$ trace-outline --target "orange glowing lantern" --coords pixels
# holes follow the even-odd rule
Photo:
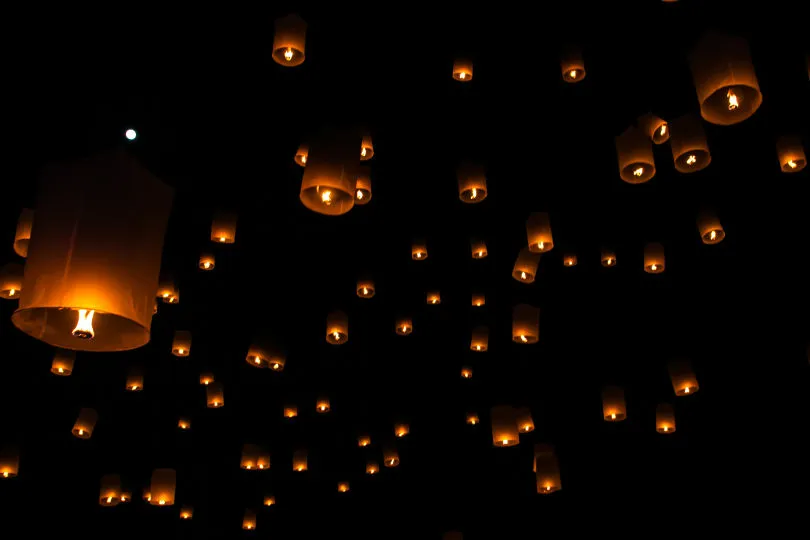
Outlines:
[[[340,345],[346,343],[348,340],[348,335],[349,325],[347,315],[341,311],[334,311],[327,316],[326,331],[326,341],[331,344],[336,345]]]
[[[215,214],[212,221],[211,238],[213,242],[224,244],[233,244],[235,241],[238,217],[235,213],[219,211]]]
[[[436,305],[441,304],[441,298],[440,291],[431,291],[426,294],[426,303],[430,305]]]
[[[603,416],[605,421],[613,422],[622,421],[626,418],[626,407],[623,388],[613,386],[609,386],[604,388],[602,393],[603,409]]]
[[[395,330],[397,335],[406,336],[411,334],[413,330],[413,323],[411,318],[407,317],[400,317],[397,321]]]
[[[471,412],[466,415],[466,423],[473,426],[478,425],[480,422],[479,416],[475,413]]]
[[[243,447],[240,463],[240,468],[247,470],[266,470],[270,468],[270,454],[260,446],[253,444],[245,444]]]
[[[176,331],[172,343],[172,355],[179,357],[185,357],[190,354],[191,340],[191,332],[187,331]]]
[[[642,131],[632,126],[615,139],[619,170],[621,179],[630,184],[639,184],[649,181],[655,174],[655,167],[651,142]]]
[[[295,163],[301,166],[301,167],[305,167],[307,162],[308,156],[308,146],[305,144],[301,144],[295,155],[294,159]]]
[[[670,361],[668,369],[674,391],[677,396],[687,396],[696,393],[699,389],[699,385],[696,377],[691,367],[691,363],[686,359]]]
[[[540,312],[539,308],[524,304],[521,304],[514,307],[513,312],[513,323],[512,328],[513,342],[523,344],[532,344],[537,343],[539,336],[539,320]]]
[[[371,475],[375,475],[380,472],[378,471],[380,470],[379,466],[376,462],[370,461],[366,463],[366,474]]]
[[[504,447],[519,445],[519,433],[517,424],[515,411],[513,407],[508,405],[501,405],[492,407],[490,416],[492,427],[492,435],[493,445],[497,447]]]
[[[157,296],[165,303],[179,303],[179,292],[170,278],[163,277],[160,281],[157,292]]]
[[[649,113],[640,117],[637,122],[638,128],[655,144],[662,144],[669,140],[670,134],[669,126],[666,121],[650,113]]]
[[[374,150],[371,137],[370,135],[365,135],[362,137],[361,146],[360,157],[361,161],[370,160],[374,155]]]
[[[383,447],[384,467],[390,468],[397,467],[400,463],[400,459],[397,451],[394,447],[390,446]]]
[[[349,482],[338,482],[337,487],[338,492],[341,493],[346,493],[350,491],[350,486]]]
[[[783,136],[778,139],[776,144],[780,168],[785,173],[793,173],[798,172],[804,169],[806,165],[806,155],[800,138]]]
[[[208,408],[220,408],[224,406],[224,390],[222,384],[218,382],[212,382],[206,386],[206,400]]]
[[[371,443],[371,437],[367,435],[360,435],[358,438],[358,446],[361,447],[366,447],[370,445]]]
[[[465,203],[478,203],[483,201],[486,197],[488,192],[485,173],[483,167],[469,164],[463,164],[457,171],[459,196],[460,200]]]
[[[246,509],[244,515],[242,523],[242,530],[255,530],[257,526],[257,518],[256,513],[249,509]]]
[[[266,506],[272,506],[276,504],[276,499],[274,495],[266,495],[263,500],[263,505]]]
[[[57,349],[54,354],[54,357],[52,362],[51,373],[60,376],[70,376],[72,373],[75,361],[75,351],[61,349]]]
[[[468,82],[472,80],[473,76],[473,62],[467,59],[458,59],[454,61],[452,73],[453,79],[462,82]]]
[[[563,258],[563,262],[564,266],[568,267],[572,267],[577,265],[577,256],[574,254],[566,254]]]
[[[8,446],[3,446],[0,450],[0,477],[4,479],[15,478],[19,472],[19,452],[16,447]]]
[[[19,308],[12,316],[12,322],[24,332],[53,346],[76,350],[103,351],[121,351],[140,347],[149,342],[155,294],[157,289],[164,235],[173,191],[123,151],[46,169],[40,189],[37,205],[37,228],[29,249]]]
[[[296,472],[303,472],[307,471],[307,451],[303,449],[294,452],[293,459],[293,470]]]
[[[473,328],[470,345],[470,350],[478,352],[485,352],[488,348],[488,344],[489,328],[482,326]]]
[[[463,366],[461,369],[461,378],[466,379],[471,379],[473,375],[473,370],[471,367],[467,366]]]
[[[31,233],[34,216],[34,210],[24,208],[19,216],[13,246],[15,253],[24,258],[27,257],[29,243],[31,238]]]
[[[15,263],[8,263],[0,269],[0,297],[13,300],[18,300],[21,296],[24,278],[24,269],[22,265]]]
[[[375,289],[374,282],[369,279],[362,279],[357,282],[356,292],[357,296],[361,298],[372,298],[375,294]]]
[[[532,252],[530,248],[525,247],[520,250],[513,268],[512,277],[517,280],[523,283],[530,283],[534,282],[540,259],[540,254]]]
[[[668,403],[660,403],[656,409],[656,432],[663,434],[670,434],[676,432],[676,427],[674,409],[672,405]]]
[[[291,14],[275,20],[275,32],[273,42],[273,49],[272,56],[275,61],[282,66],[293,67],[300,65],[305,61],[305,50],[307,23],[298,14]]]
[[[130,501],[132,497],[130,492],[123,491],[120,496],[120,501],[121,503],[125,503]]]
[[[515,409],[515,419],[520,433],[528,433],[534,431],[535,427],[530,409],[527,407],[520,407]]]
[[[614,251],[606,248],[603,248],[601,252],[601,262],[602,266],[607,267],[612,267],[616,265],[617,261],[616,255]]]
[[[142,494],[142,499],[146,502],[151,502],[151,493],[148,488],[144,488]]]
[[[186,505],[181,508],[179,516],[181,520],[191,520],[193,517],[193,507]]]
[[[200,374],[200,384],[206,386],[210,385],[211,384],[215,381],[214,375],[209,372],[205,372]]]
[[[527,220],[526,226],[529,250],[534,253],[543,253],[551,250],[554,246],[550,224],[549,216],[547,212],[533,212]]]
[[[705,244],[716,244],[722,241],[725,237],[725,233],[719,220],[715,214],[708,210],[704,210],[698,215],[697,222],[698,229],[702,242]]]
[[[369,203],[372,197],[372,183],[370,174],[368,170],[364,169],[357,177],[356,183],[355,200],[355,204],[360,205],[364,205]]]
[[[88,439],[91,437],[98,419],[98,414],[93,408],[81,408],[78,417],[72,429],[72,434],[76,437],[82,439]]]
[[[119,474],[107,474],[102,476],[100,489],[99,500],[99,505],[109,507],[118,505],[120,501],[121,491],[121,479]]]
[[[178,428],[181,430],[186,431],[191,429],[191,422],[189,419],[185,418],[180,418],[178,421]]]
[[[428,257],[428,253],[426,243],[422,242],[414,242],[412,245],[412,259],[419,261],[424,260]]]
[[[206,271],[213,270],[215,267],[215,255],[208,253],[201,255],[199,259],[198,265],[199,269]]]
[[[394,432],[396,437],[400,438],[404,437],[409,434],[409,425],[405,423],[399,423],[394,425]]]
[[[663,244],[658,243],[649,243],[645,246],[644,253],[644,271],[648,273],[655,274],[662,273],[665,269],[665,257]]]
[[[671,122],[670,127],[672,134],[670,140],[670,145],[673,155],[675,170],[684,173],[690,173],[699,171],[707,167],[711,162],[711,156],[703,127],[699,118],[692,114],[688,114]]]
[[[282,372],[286,364],[286,359],[284,355],[261,343],[254,341],[249,348],[246,357],[246,362],[250,365],[257,368],[268,369],[278,372]]]
[[[321,397],[316,400],[316,412],[321,413],[326,413],[331,410],[330,401],[327,397]]]
[[[169,506],[173,505],[175,501],[176,481],[176,471],[172,469],[163,468],[165,469],[155,469],[152,474],[150,490],[151,494],[150,504],[158,506]]]
[[[142,372],[140,368],[136,367],[131,367],[127,375],[125,387],[127,391],[136,392],[142,391],[144,387],[144,377]]]
[[[286,407],[285,405],[283,412],[283,416],[286,418],[296,418],[298,415],[298,411],[297,406],[293,405],[287,405]]]
[[[554,449],[551,445],[545,444],[536,444],[534,450],[534,465],[533,469],[536,475],[536,485],[538,494],[549,494],[560,490],[561,486],[560,475],[558,463]]]
[[[732,125],[743,121],[753,115],[762,103],[762,98],[747,42],[742,38],[714,33],[707,33],[699,40],[691,54],[689,59],[702,117],[710,123],[721,125]]]
[[[561,59],[561,63],[562,77],[565,82],[572,83],[579,82],[585,78],[586,74],[582,55],[579,49],[571,47],[564,52]]]
[[[471,305],[475,307],[483,307],[486,303],[486,298],[484,294],[473,293],[471,299]]]
[[[486,244],[484,240],[471,240],[471,254],[473,259],[482,259],[487,257],[488,253]]]

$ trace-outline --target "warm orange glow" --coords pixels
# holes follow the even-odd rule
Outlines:
[[[304,164],[306,164],[307,160],[307,155],[301,155],[300,157],[300,161]]]
[[[372,462],[368,462],[366,466],[366,474],[373,475],[378,473],[379,471],[379,467],[376,463]]]
[[[325,413],[330,411],[330,402],[328,398],[319,398],[316,403],[316,408],[317,412],[321,413]]]
[[[480,421],[478,415],[474,413],[471,413],[467,415],[466,419],[466,423],[469,425],[476,425],[481,422]]]
[[[284,51],[283,55],[286,61],[288,62],[292,61],[294,54],[293,49],[289,47]]]
[[[358,437],[358,446],[361,447],[365,447],[370,445],[371,443],[371,438],[366,435],[362,435]]]
[[[473,372],[471,368],[465,367],[461,369],[461,377],[465,379],[471,379],[473,374]]]
[[[337,488],[339,493],[345,493],[349,491],[350,490],[349,483],[347,482],[339,482]]]
[[[208,385],[214,382],[214,376],[211,374],[205,373],[200,375],[200,384],[207,386]]]
[[[472,294],[471,301],[472,306],[479,307],[484,306],[486,302],[486,300],[485,295],[481,294]]]
[[[641,177],[642,176],[644,172],[644,168],[643,167],[639,167],[633,171],[633,175],[639,177]]]
[[[333,345],[339,345],[348,341],[348,318],[345,313],[338,311],[334,311],[327,316],[326,341]]]
[[[662,137],[666,135],[667,130],[667,126],[666,124],[662,124],[659,132]]]
[[[298,416],[298,412],[297,407],[293,406],[287,406],[284,408],[284,412],[283,414],[285,418],[294,418]]]
[[[687,158],[686,160],[686,164],[689,165],[693,165],[696,163],[697,159],[695,155],[694,154],[690,154]]]
[[[71,334],[79,339],[92,339],[95,335],[92,323],[95,310],[77,309],[78,315],[77,323]]]
[[[739,106],[738,96],[732,91],[733,90],[729,88],[726,96],[728,100],[728,110],[732,111],[738,108]]]
[[[409,428],[408,424],[400,423],[401,424],[396,424],[394,428],[394,432],[396,437],[400,438],[404,437],[409,434]]]
[[[603,418],[607,421],[622,421],[626,419],[626,407],[623,388],[613,386],[608,386],[603,389],[602,396]]]
[[[263,502],[264,506],[272,506],[276,504],[276,500],[274,496],[265,496],[264,500]]]
[[[519,444],[519,431],[517,425],[516,412],[514,408],[508,405],[500,405],[492,407],[490,412],[491,428],[493,445],[497,447],[504,447],[513,446]]]
[[[202,254],[199,260],[198,267],[203,270],[213,270],[215,266],[215,257],[211,254]]]
[[[427,303],[433,305],[437,305],[441,303],[441,299],[440,292],[436,291],[432,292],[428,292],[426,296]]]

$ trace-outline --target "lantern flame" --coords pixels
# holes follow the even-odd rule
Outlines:
[[[185,349],[183,348],[179,348],[178,350],[178,354],[180,355],[184,355],[185,353]]]
[[[292,48],[288,47],[284,52],[284,56],[285,60],[289,62],[292,61],[294,54]]]
[[[466,78],[466,74],[465,72],[461,72],[459,75],[459,78],[463,80],[464,79]]]
[[[301,155],[300,158],[301,163],[306,164],[307,160],[307,156],[305,155]]]
[[[714,230],[713,229],[710,233],[710,240],[715,240],[717,235],[716,231]]]
[[[280,364],[278,363],[273,363],[272,365],[272,369],[276,370],[280,368]]]
[[[606,263],[608,266],[612,265],[612,258],[608,258],[606,262]]]
[[[660,128],[660,136],[664,136],[665,135],[667,130],[667,126],[666,124],[662,124]]]
[[[658,270],[657,269],[657,265],[656,264],[652,264],[651,266],[651,270],[654,271]]]
[[[367,149],[365,147],[361,147],[361,157],[365,157],[367,154]]]
[[[520,335],[520,339],[523,343],[527,343],[528,341],[528,340],[525,335]]]
[[[666,426],[664,426],[663,429],[664,432],[667,432],[668,431],[668,427]]]
[[[697,160],[695,155],[689,155],[686,161],[687,165],[691,165],[695,164]]]
[[[473,199],[477,198],[477,189],[472,187],[471,194],[470,198]]]
[[[739,107],[739,102],[737,96],[730,88],[727,93],[728,103],[728,110],[732,111]]]
[[[687,388],[684,388],[684,393],[687,394],[691,391],[690,390],[689,387],[685,387]]]
[[[80,428],[78,431],[78,435],[80,435],[80,436],[84,434],[84,430]]]
[[[222,236],[219,239],[222,243],[226,242],[226,237]]]
[[[211,265],[211,263],[207,261],[206,260],[203,264],[203,266],[205,269],[209,269]]]
[[[9,290],[9,296],[14,296],[16,294],[16,290],[12,288],[12,289]]]
[[[362,190],[357,189],[356,198],[359,200],[363,199],[364,196]]]
[[[795,169],[797,166],[796,162],[792,160],[788,160],[787,164],[790,168]],[[11,293],[12,295],[13,293],[13,289]]]
[[[59,367],[58,370],[59,373],[63,373],[64,371],[65,370],[61,367]]]
[[[614,420],[616,419],[616,414],[614,413],[611,414],[611,419],[615,419]]]
[[[336,331],[332,333],[332,334],[335,340],[338,341],[340,340],[340,333],[337,331]]]
[[[3,477],[6,478],[10,477],[9,476],[9,472],[8,471],[4,471],[3,473]]]
[[[642,175],[644,171],[643,167],[639,167],[633,171],[633,175],[637,177],[643,176]]]
[[[577,75],[577,70],[571,70],[569,73],[569,77],[572,79],[576,79]]]
[[[521,279],[523,279],[523,280],[527,279],[527,276],[525,272],[523,270],[521,273]]]
[[[325,190],[321,195],[322,202],[326,205],[331,205],[332,201],[332,195],[331,191],[327,190]]]
[[[542,241],[538,243],[538,248],[541,250],[545,249],[544,248],[544,242]]]
[[[94,310],[78,309],[78,318],[76,327],[72,330],[72,335],[81,339],[90,339],[94,337],[94,330],[92,324],[94,314]]]

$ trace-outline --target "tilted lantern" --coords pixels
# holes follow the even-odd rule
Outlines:
[[[486,298],[484,294],[473,293],[471,299],[471,305],[475,307],[483,307],[486,303]]]
[[[471,367],[467,366],[463,366],[461,369],[461,378],[466,379],[471,379],[473,376],[473,370]]]
[[[233,244],[235,241],[238,217],[235,213],[229,212],[224,212],[220,211],[215,214],[212,221],[211,241],[222,244]]]
[[[242,530],[255,530],[257,527],[257,518],[256,513],[249,509],[246,509],[243,517],[242,526]]]
[[[316,400],[316,412],[321,413],[328,413],[331,409],[330,400],[326,397],[321,397]]]
[[[31,233],[34,216],[34,210],[24,208],[19,216],[13,246],[15,253],[24,258],[27,257],[29,243],[31,238]]]
[[[190,429],[191,429],[191,422],[189,419],[185,418],[180,418],[178,421],[178,428],[181,430],[186,431]]]
[[[279,65],[290,67],[301,65],[305,59],[305,49],[307,24],[301,17],[296,14],[291,14],[275,20],[275,32],[273,42],[273,48],[272,57]]]
[[[676,432],[676,427],[674,409],[672,405],[668,403],[660,403],[656,409],[656,429],[657,433],[668,434]]]
[[[411,318],[407,317],[400,317],[396,323],[396,334],[403,336],[406,336],[412,333],[413,329],[413,323]]]
[[[412,245],[412,259],[420,261],[424,260],[428,257],[428,253],[426,243],[422,242],[414,242]]]
[[[375,294],[375,289],[374,282],[369,279],[360,279],[357,283],[356,292],[357,296],[361,298],[372,298]]]
[[[57,349],[54,354],[51,370],[51,373],[61,376],[70,376],[73,370],[75,361],[75,351],[61,349]]]
[[[212,382],[206,386],[206,400],[208,408],[220,408],[224,406],[224,390],[221,382]]]
[[[513,312],[513,318],[512,333],[514,342],[522,344],[532,344],[537,343],[539,336],[539,318],[540,312],[539,308],[524,304],[521,304],[514,307]]]
[[[301,182],[300,199],[304,206],[315,212],[326,215],[342,215],[351,210],[355,203],[357,172],[359,168],[357,149],[360,138],[358,134],[350,130],[326,129],[311,143],[307,165]]]
[[[7,299],[18,300],[21,296],[24,279],[24,269],[22,265],[15,263],[8,263],[0,269],[0,297]]]
[[[798,172],[804,169],[806,165],[806,155],[800,138],[784,136],[778,139],[776,144],[780,168],[783,173],[793,173]]]
[[[518,281],[525,283],[530,283],[534,282],[540,259],[540,254],[532,252],[529,247],[525,247],[520,250],[513,268],[512,277]]]
[[[662,144],[669,140],[670,134],[669,128],[666,121],[650,113],[649,113],[640,117],[637,122],[638,128],[655,144]]]
[[[191,520],[193,517],[193,507],[186,505],[181,508],[179,516],[180,516],[180,519],[185,520]]]
[[[192,342],[191,332],[187,331],[176,331],[172,343],[172,355],[180,357],[184,357],[190,355],[191,340]]]
[[[266,495],[263,500],[263,505],[266,506],[272,506],[276,504],[276,499],[274,495]]]
[[[584,79],[586,75],[583,58],[579,49],[574,47],[570,47],[562,53],[561,63],[562,77],[565,82],[572,83],[578,82]]]
[[[644,254],[644,272],[655,274],[662,273],[665,269],[665,254],[663,245],[659,243],[649,243],[645,245]]]
[[[298,410],[297,406],[293,405],[287,405],[286,407],[285,405],[283,412],[283,416],[286,418],[294,418],[298,416]]]
[[[374,155],[374,150],[370,134],[362,136],[361,144],[360,157],[361,161],[370,160]]]
[[[514,407],[507,405],[492,406],[490,417],[491,417],[493,445],[497,447],[504,447],[513,446],[519,444],[519,434]]]
[[[393,447],[391,445],[383,447],[384,466],[388,468],[397,467],[400,463],[400,459],[397,450]]]
[[[441,296],[440,291],[431,291],[426,294],[426,303],[430,305],[436,305],[441,304]]]
[[[638,128],[632,126],[615,139],[619,170],[621,179],[630,184],[639,184],[649,181],[655,174],[655,167],[652,146],[649,138]]]
[[[371,443],[371,437],[367,435],[362,435],[358,437],[358,446],[361,447],[366,447],[370,445]]]
[[[762,96],[746,40],[742,38],[712,32],[704,35],[698,42],[690,55],[689,60],[702,117],[710,123],[721,125],[732,125],[743,121],[753,115],[762,103]]]
[[[350,491],[350,486],[349,482],[338,482],[337,487],[338,492],[341,493],[346,493]]]
[[[405,423],[397,423],[394,427],[394,432],[396,437],[400,438],[404,437],[409,434],[409,425]]]
[[[360,205],[368,204],[372,198],[372,183],[370,173],[367,168],[361,171],[356,180],[355,204]]]
[[[161,298],[164,303],[179,303],[179,292],[170,278],[161,278],[157,292],[157,297]]]
[[[482,259],[487,257],[488,253],[486,244],[484,240],[471,240],[471,254],[473,259]]]
[[[142,372],[139,367],[131,367],[127,375],[125,387],[127,391],[135,392],[142,391],[144,387],[144,377]]]
[[[473,328],[470,345],[470,350],[478,352],[485,352],[488,348],[489,328],[482,326]]]
[[[215,256],[209,253],[205,253],[200,256],[198,264],[198,268],[207,271],[215,269]]]
[[[699,389],[699,384],[689,361],[684,359],[670,361],[668,369],[672,384],[676,396],[686,396],[696,393]]]
[[[209,372],[205,372],[200,374],[200,384],[205,386],[209,385],[215,381],[214,375]]]
[[[607,267],[612,267],[616,265],[617,261],[616,255],[614,251],[606,248],[603,248],[601,252],[601,262],[602,266]]]
[[[176,471],[173,469],[164,468],[162,469],[155,469],[152,474],[150,489],[151,495],[150,504],[160,506],[169,506],[173,505],[175,501],[176,481]]]
[[[674,161],[674,166],[677,171],[684,173],[690,173],[699,171],[707,167],[711,162],[711,157],[705,132],[699,118],[691,113],[674,120],[670,124],[671,133],[670,144]]]
[[[349,324],[347,315],[341,311],[333,311],[327,316],[326,331],[326,341],[331,344],[338,345],[346,343],[348,339]]]
[[[98,419],[98,414],[93,408],[81,408],[78,417],[72,429],[72,434],[76,437],[82,439],[89,439],[92,435]]]
[[[564,266],[568,267],[572,267],[577,265],[577,258],[576,254],[569,254],[571,253],[564,255],[563,260],[563,262]]]
[[[8,446],[3,446],[0,450],[0,477],[7,479],[16,477],[19,472],[19,452],[16,447]]]
[[[482,166],[468,164],[462,164],[457,171],[459,197],[462,202],[467,203],[478,203],[486,199],[488,193],[485,172]]]
[[[626,407],[623,388],[613,386],[609,386],[604,388],[602,393],[603,409],[603,416],[605,421],[614,422],[626,419]]]
[[[308,146],[305,144],[301,144],[295,155],[294,159],[295,163],[301,166],[301,167],[305,167],[307,162],[308,156]]]
[[[466,423],[469,425],[478,425],[480,422],[479,416],[475,413],[471,412],[466,415]]]
[[[536,475],[536,485],[538,494],[549,494],[560,490],[561,486],[560,475],[558,463],[554,449],[551,445],[545,444],[536,444],[534,450],[534,471]]]
[[[253,367],[270,369],[277,372],[283,371],[286,364],[286,358],[282,353],[262,343],[257,340],[252,343],[249,348],[246,357],[246,362]]]
[[[366,474],[370,475],[374,475],[378,473],[380,469],[378,463],[373,461],[369,461],[366,465]]]
[[[293,470],[296,472],[302,472],[307,471],[308,464],[307,459],[307,451],[303,449],[294,452],[293,459]]]
[[[121,489],[121,479],[119,474],[107,474],[101,477],[100,485],[99,504],[102,506],[115,506],[120,503]]]
[[[468,82],[472,80],[473,76],[473,62],[467,59],[458,59],[454,61],[452,73],[453,79],[462,82]]]
[[[121,151],[46,169],[42,178],[37,205],[36,229],[29,246],[19,307],[12,317],[12,322],[22,331],[53,346],[76,350],[101,351],[120,351],[138,348],[149,342],[155,293],[157,289],[164,235],[172,198],[172,190],[125,153]]]
[[[534,431],[535,427],[530,409],[527,407],[520,407],[515,409],[515,416],[517,425],[520,433],[528,433]]]
[[[698,214],[697,223],[698,229],[701,239],[704,244],[716,244],[722,241],[725,237],[725,233],[719,220],[715,214],[708,210],[703,210]]]
[[[528,244],[529,250],[534,253],[543,253],[551,250],[554,246],[550,224],[549,216],[547,212],[533,212],[527,220],[526,225]]]

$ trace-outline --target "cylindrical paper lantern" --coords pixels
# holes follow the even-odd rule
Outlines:
[[[422,242],[414,242],[412,245],[412,260],[424,260],[428,257],[428,253],[426,243]]]
[[[142,391],[144,387],[144,377],[142,371],[138,368],[130,368],[126,380],[126,385],[125,387],[127,391],[134,391],[132,392]]]
[[[77,419],[72,429],[72,434],[76,437],[82,439],[88,439],[91,437],[98,419],[98,414],[93,408],[81,408]]]
[[[552,249],[554,245],[552,235],[549,216],[547,212],[533,212],[527,220],[526,226],[529,250],[534,253],[541,253],[546,252]]]
[[[270,468],[270,456],[268,452],[259,446],[254,444],[245,444],[243,447],[240,463],[240,468],[247,470],[265,470]]]
[[[461,201],[467,203],[478,203],[483,201],[487,195],[487,188],[485,172],[482,166],[468,164],[464,164],[457,170],[459,197]]]
[[[311,144],[307,163],[301,184],[300,199],[308,209],[326,215],[341,215],[351,210],[355,202],[357,173],[359,166],[357,159],[357,149],[360,139],[359,134],[349,130],[326,129]]]
[[[326,341],[331,344],[338,345],[346,343],[348,339],[349,324],[347,315],[341,311],[333,311],[327,316],[326,331]]]
[[[676,396],[686,396],[696,393],[699,389],[699,385],[696,377],[691,367],[691,363],[685,359],[671,361],[668,366],[669,373],[673,387]]]
[[[391,468],[399,466],[400,460],[397,450],[391,446],[387,446],[383,448],[384,463],[385,467]]]
[[[217,382],[212,382],[206,386],[206,400],[208,408],[220,408],[224,406],[224,389],[221,383]]]
[[[489,328],[482,326],[473,328],[470,345],[470,350],[478,352],[485,352],[488,348],[488,344]]]
[[[697,224],[701,239],[704,244],[716,244],[722,241],[725,237],[725,233],[719,220],[715,214],[708,210],[703,210],[698,215]]]
[[[534,451],[534,471],[536,475],[536,485],[538,494],[548,494],[561,490],[561,485],[559,467],[553,446],[546,444],[536,444]]]
[[[293,459],[293,470],[296,472],[302,472],[307,471],[307,465],[308,467],[307,458],[307,451],[303,449],[294,452]]]
[[[255,530],[257,526],[257,517],[255,513],[251,510],[247,509],[244,514],[242,524],[242,530]]]
[[[191,422],[189,419],[185,418],[180,418],[178,421],[178,428],[181,430],[186,431],[190,429],[191,429]]]
[[[338,492],[342,493],[346,493],[349,492],[350,488],[349,482],[338,482],[337,487]]]
[[[364,169],[357,177],[356,183],[355,200],[355,204],[362,205],[369,203],[372,197],[372,183],[370,173],[368,169]]]
[[[411,318],[407,317],[400,317],[396,323],[396,334],[403,336],[406,336],[412,333],[413,329],[413,323]]]
[[[358,446],[361,447],[365,447],[370,445],[371,443],[371,437],[367,435],[362,435],[358,437]]]
[[[16,447],[8,446],[3,446],[0,450],[0,476],[5,479],[13,478],[17,476],[19,472],[19,452]]]
[[[370,160],[374,155],[374,150],[371,137],[370,135],[363,135],[361,143],[360,157],[361,161]]]
[[[198,264],[199,269],[207,271],[215,269],[215,256],[209,253],[201,254]]]
[[[564,51],[561,60],[561,65],[562,77],[565,82],[572,83],[578,82],[584,79],[586,75],[583,58],[579,49],[571,47]]]
[[[308,156],[308,146],[305,144],[301,144],[295,155],[294,159],[295,163],[301,166],[301,167],[305,167],[307,162]]]
[[[670,122],[671,133],[670,144],[673,156],[675,169],[683,173],[690,173],[702,170],[711,163],[711,157],[707,140],[703,127],[699,118],[691,113]]]
[[[61,376],[70,376],[72,373],[75,361],[75,351],[61,349],[57,349],[54,354],[51,370],[53,374]]]
[[[473,371],[471,367],[467,366],[463,366],[461,370],[461,378],[466,379],[471,379],[473,375]]]
[[[519,435],[514,408],[508,405],[500,405],[492,407],[490,417],[491,417],[493,445],[497,447],[504,447],[517,445],[519,442]]]
[[[31,238],[31,233],[34,216],[34,210],[24,208],[19,216],[13,246],[15,253],[24,258],[27,257],[29,243]]]
[[[481,240],[471,240],[471,254],[473,259],[481,259],[486,258],[488,254],[487,247],[485,241]]]
[[[486,298],[484,294],[473,293],[471,298],[471,302],[472,306],[477,307],[483,307],[486,303]]]
[[[186,505],[181,508],[180,513],[180,519],[185,520],[191,520],[193,517],[193,507]]]
[[[184,357],[190,355],[191,340],[192,340],[190,331],[176,331],[172,343],[172,354],[179,357]]]
[[[665,254],[663,245],[659,243],[649,243],[645,246],[644,253],[644,272],[655,274],[662,273],[665,269]]]
[[[793,173],[798,172],[804,169],[806,165],[806,155],[800,138],[784,136],[778,139],[776,144],[780,168],[784,173]],[[15,251],[16,249],[16,241],[15,243]]]
[[[362,279],[358,281],[356,291],[357,296],[361,298],[372,298],[375,294],[375,289],[374,282],[369,279]]]
[[[274,349],[261,343],[254,341],[249,348],[246,357],[246,362],[253,367],[270,369],[279,372],[283,371],[286,364],[286,358],[281,352]]]
[[[426,294],[426,303],[432,305],[437,305],[441,303],[441,296],[440,291],[431,291]]]
[[[47,169],[42,178],[37,205],[36,226],[29,249],[19,308],[12,316],[12,322],[24,332],[53,346],[76,350],[117,351],[141,347],[149,341],[154,296],[157,289],[164,235],[173,191],[125,153],[118,152]]]
[[[161,298],[164,303],[179,303],[179,292],[170,278],[161,278],[158,286],[157,297]]]
[[[175,501],[176,481],[176,470],[165,468],[163,469],[155,469],[152,474],[150,488],[151,496],[150,505],[169,506],[173,505]]]
[[[378,473],[379,473],[379,467],[378,463],[372,461],[368,461],[366,465],[366,474],[370,475],[374,475]]]
[[[638,127],[654,144],[663,144],[669,139],[670,133],[668,125],[666,121],[650,113],[649,113],[640,117],[637,122]]]
[[[630,184],[637,184],[649,181],[655,174],[655,167],[652,148],[649,138],[640,130],[632,126],[615,139],[619,170],[621,179]]]
[[[120,503],[121,487],[121,479],[119,474],[107,474],[101,477],[100,485],[99,504],[102,506],[115,506]]]
[[[452,75],[455,80],[462,82],[468,82],[472,80],[473,76],[473,62],[467,59],[458,59],[454,61]]]
[[[280,65],[291,67],[301,65],[305,59],[305,50],[307,23],[301,17],[296,14],[291,14],[275,20],[275,32],[273,42],[273,50],[272,57]]]
[[[513,323],[512,327],[513,341],[517,343],[526,344],[532,344],[537,343],[539,336],[539,320],[540,312],[539,308],[524,304],[521,304],[514,307],[513,312]]]
[[[614,251],[609,249],[603,248],[601,254],[601,262],[602,266],[607,267],[612,267],[617,264],[617,260],[616,255]]]
[[[11,299],[16,300],[20,298],[22,290],[24,278],[24,269],[22,265],[15,263],[8,263],[0,269],[0,297],[7,299]]]
[[[325,397],[321,397],[316,400],[316,411],[319,413],[328,413],[331,409],[330,400]]]
[[[400,438],[404,437],[409,434],[409,425],[405,423],[399,423],[394,425],[394,432],[396,437]]]
[[[577,258],[576,254],[566,254],[563,258],[563,262],[564,266],[568,267],[572,267],[577,265]]]
[[[609,386],[604,388],[602,393],[603,407],[603,416],[605,420],[611,422],[624,420],[626,417],[626,407],[623,388],[613,386]]]
[[[534,431],[535,427],[530,409],[527,407],[520,407],[515,409],[515,416],[517,425],[520,433],[528,433]]]
[[[466,416],[466,423],[469,425],[478,425],[480,422],[479,416],[475,413],[468,413]]]
[[[238,217],[235,213],[219,211],[215,214],[212,221],[211,238],[213,242],[224,244],[231,244],[235,242],[235,237],[237,226]]]
[[[534,282],[541,254],[532,252],[530,248],[525,247],[520,250],[513,268],[512,277],[517,280],[524,283],[530,283]]]
[[[205,372],[200,374],[200,384],[205,386],[209,385],[215,381],[214,375],[209,372]]]
[[[742,38],[714,33],[707,33],[698,42],[690,55],[689,59],[702,116],[706,121],[720,125],[729,125],[739,123],[753,115],[762,103],[762,98],[747,42]]]
[[[297,406],[292,405],[288,405],[284,407],[284,411],[283,414],[285,418],[294,418],[298,416],[298,410]]]
[[[272,506],[276,504],[276,500],[275,496],[271,495],[266,495],[263,500],[264,507],[265,506]]]
[[[674,409],[672,405],[668,403],[660,403],[656,409],[656,432],[664,434],[670,434],[676,432],[676,427]]]

